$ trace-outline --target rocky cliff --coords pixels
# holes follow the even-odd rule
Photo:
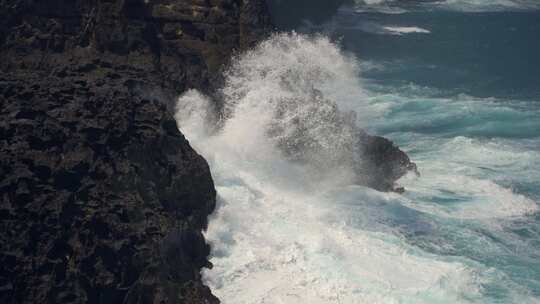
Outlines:
[[[102,82],[133,79],[131,85],[142,83],[149,88],[159,88],[174,94],[190,87],[207,88],[210,80],[234,50],[241,49],[251,45],[271,28],[264,0],[164,0],[156,1],[134,0],[54,0],[48,1],[26,0],[2,0],[0,15],[1,70],[5,73],[16,71],[21,73],[40,74],[44,77],[56,77],[67,80],[81,75],[87,80]]]
[[[160,100],[146,98],[121,86],[100,86],[80,80],[72,84],[56,79],[22,79],[4,78],[0,86],[1,101],[0,144],[1,172],[0,194],[1,245],[0,266],[0,292],[2,303],[123,303],[190,303],[215,302],[209,291],[200,282],[199,268],[208,265],[207,257],[209,250],[200,231],[206,226],[206,217],[214,209],[215,193],[208,166],[203,158],[196,153],[178,130],[174,121]]]
[[[269,29],[269,18],[263,1],[233,0],[152,1],[134,0],[55,0],[51,1],[1,0],[0,5],[0,187],[0,303],[218,303],[200,280],[200,268],[212,266],[207,259],[209,248],[200,232],[207,226],[207,216],[214,208],[215,192],[207,162],[192,149],[180,132],[167,106],[179,92],[191,87],[208,90],[220,67],[234,51],[250,46]]]

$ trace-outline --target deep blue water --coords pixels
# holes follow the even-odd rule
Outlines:
[[[337,32],[343,36],[343,46],[366,60],[372,60],[383,63],[388,67],[384,70],[368,72],[366,77],[388,84],[394,85],[411,83],[440,89],[450,93],[464,93],[480,97],[499,97],[534,100],[540,96],[540,29],[540,11],[510,12],[475,12],[425,11],[396,14],[368,13],[356,13],[352,11],[340,11]],[[376,33],[379,26],[416,27],[428,30],[430,34],[414,34],[392,35]]]

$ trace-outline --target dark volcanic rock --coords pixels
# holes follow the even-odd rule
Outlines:
[[[252,45],[270,30],[270,23],[264,0],[164,0],[156,1],[134,0],[98,0],[94,1],[68,0],[37,1],[31,0],[1,0],[0,5],[0,57],[0,69],[5,72],[16,72],[42,73],[46,76],[69,78],[75,75],[83,75],[87,78],[102,80],[124,78],[143,80],[148,87],[158,87],[173,95],[192,87],[206,90],[209,86],[209,81],[229,58],[232,52]]]
[[[320,172],[325,172],[340,168],[345,172],[352,168],[352,172],[342,174],[353,174],[351,182],[381,191],[387,191],[404,192],[405,189],[399,186],[396,181],[409,172],[418,173],[416,164],[411,161],[407,155],[389,140],[383,137],[370,135],[358,126],[356,120],[356,112],[342,112],[336,104],[330,100],[323,98],[322,93],[314,90],[309,98],[295,97],[280,100],[273,122],[267,129],[267,134],[274,139],[277,145],[287,158],[292,161],[306,164]]]
[[[0,135],[0,152],[2,180],[0,184],[0,210],[1,228],[0,280],[4,287],[0,289],[1,303],[162,303],[213,303],[218,302],[200,282],[199,268],[209,265],[207,258],[209,248],[200,232],[207,226],[207,216],[215,206],[215,191],[207,163],[189,146],[162,102],[141,96],[127,85],[101,86],[80,80],[70,84],[60,79],[13,79],[4,77],[0,83]]]
[[[418,175],[417,165],[408,158],[407,154],[394,145],[392,141],[380,136],[371,136],[361,131],[360,139],[361,153],[364,161],[358,171],[370,173],[366,175],[362,173],[360,183],[380,191],[387,191],[404,192],[405,189],[396,185],[396,181],[407,173],[411,171]]]
[[[269,18],[263,0],[153,0],[50,0],[0,0],[0,215],[0,303],[218,303],[216,299],[200,279],[200,268],[212,266],[207,259],[209,248],[201,232],[207,226],[207,216],[214,208],[215,192],[207,162],[194,151],[181,133],[167,108],[178,94],[187,88],[210,89],[221,66],[226,63],[232,52],[250,46],[270,29]]]

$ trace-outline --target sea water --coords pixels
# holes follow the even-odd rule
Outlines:
[[[226,71],[224,84],[218,95],[224,111],[216,115],[215,101],[193,90],[179,97],[176,117],[180,128],[198,151],[209,161],[218,193],[218,205],[205,235],[212,246],[211,260],[215,267],[202,273],[205,281],[223,303],[540,303],[540,38],[540,14],[537,1],[470,1],[462,0],[399,5],[397,1],[358,1],[355,5],[344,7],[326,25],[307,24],[297,32],[277,33],[256,47],[236,57]],[[347,116],[359,127],[394,140],[418,165],[420,176],[409,174],[398,181],[408,190],[403,194],[383,193],[354,184],[350,167],[338,161],[354,151],[344,148],[353,133],[334,118]],[[316,155],[303,162],[290,160],[281,143],[297,139],[317,144]]]

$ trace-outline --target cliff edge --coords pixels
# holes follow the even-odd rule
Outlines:
[[[94,1],[72,0],[35,1],[31,0],[0,0],[0,163],[0,248],[0,303],[219,303],[201,282],[199,269],[212,266],[207,259],[209,248],[201,233],[215,204],[215,192],[209,168],[205,160],[193,150],[178,129],[168,106],[178,94],[187,88],[207,89],[220,68],[235,50],[250,46],[270,27],[263,1],[197,0],[188,1],[98,0]]]

